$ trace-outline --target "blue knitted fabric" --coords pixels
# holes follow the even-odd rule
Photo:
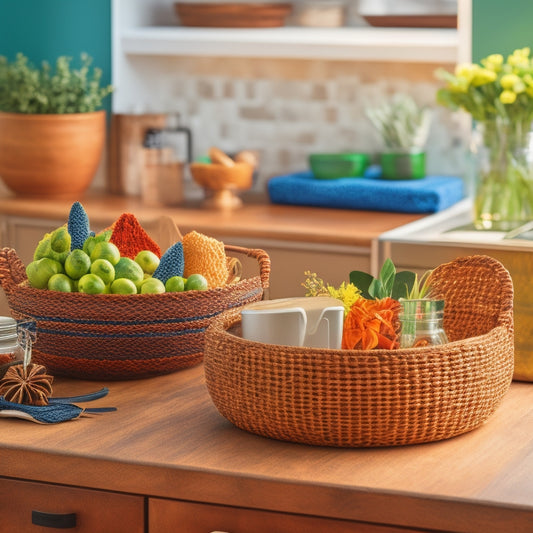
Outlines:
[[[63,403],[51,404],[44,406],[35,406],[15,403],[7,401],[0,395],[0,416],[3,411],[13,411],[23,413],[30,416],[36,422],[46,424],[50,424],[62,422],[78,418],[83,413],[84,409],[72,404]]]
[[[68,220],[68,231],[71,236],[71,251],[75,249],[82,249],[85,241],[90,234],[90,228],[88,215],[80,202],[75,202],[71,207]]]
[[[421,179],[405,180],[388,180],[371,177],[343,178],[328,180],[315,179],[311,171],[305,171],[271,178],[267,185],[271,203],[362,210],[409,213],[436,213],[460,201],[464,195],[462,179],[458,177],[440,176],[429,176]]]
[[[164,283],[171,277],[176,276],[183,276],[184,270],[184,255],[182,242],[180,241],[168,248],[161,258],[158,266],[152,276],[153,277],[158,279]]]

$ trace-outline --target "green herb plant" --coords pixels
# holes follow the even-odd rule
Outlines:
[[[420,107],[410,96],[403,94],[396,94],[391,101],[383,104],[379,107],[367,109],[366,114],[379,134],[386,149],[393,150],[399,150],[422,149],[427,141],[431,119],[431,110],[427,107]]]
[[[5,57],[0,55],[0,111],[15,113],[34,114],[60,114],[93,112],[101,108],[103,101],[113,90],[111,85],[101,87],[102,70],[98,68],[91,68],[92,58],[86,53],[81,53],[81,66],[78,70],[71,67],[71,58],[62,56],[57,59],[54,72],[48,62],[44,61],[39,69],[31,64],[25,55],[20,52],[12,63]]]
[[[431,271],[428,271],[419,279],[416,273],[409,271],[403,271],[397,272],[395,265],[391,259],[387,258],[383,264],[379,274],[377,278],[363,271],[351,271],[349,277],[350,283],[356,286],[361,292],[361,296],[367,299],[382,299],[388,297],[398,300],[401,298],[406,299],[415,299],[424,298],[428,296],[430,288],[429,277]]]

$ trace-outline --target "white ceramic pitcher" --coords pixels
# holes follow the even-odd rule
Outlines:
[[[344,307],[341,301],[331,297],[301,297],[266,300],[250,304],[244,307],[241,312],[243,338],[258,342],[290,346],[303,346],[317,348],[325,348],[340,349],[341,345],[344,314]]]

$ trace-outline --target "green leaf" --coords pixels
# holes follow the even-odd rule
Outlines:
[[[362,271],[352,271],[349,275],[349,281],[354,285],[360,290],[363,297],[367,299],[372,299],[369,293],[369,288],[371,284],[374,279],[372,275]]]
[[[393,262],[390,258],[387,258],[383,264],[379,275],[379,279],[381,286],[381,293],[383,295],[378,298],[383,298],[391,295],[396,275],[396,269]]]
[[[374,279],[370,285],[369,289],[369,293],[372,299],[380,299],[384,297],[384,287],[382,283],[379,279]]]
[[[408,271],[402,271],[397,273],[394,281],[394,285],[392,290],[391,297],[397,300],[400,298],[408,298],[414,284],[416,280],[416,276],[414,272]]]

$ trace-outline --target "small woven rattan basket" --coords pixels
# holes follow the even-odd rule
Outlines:
[[[486,256],[469,256],[437,267],[432,274],[434,296],[446,300],[444,324],[450,342],[445,345],[392,350],[334,350],[274,345],[248,341],[240,337],[240,313],[228,311],[216,319],[207,330],[204,356],[206,383],[213,402],[220,413],[237,427],[267,437],[306,444],[345,447],[370,447],[414,444],[446,439],[469,431],[483,424],[497,408],[511,383],[514,359],[513,312],[513,287],[509,273],[498,261]]]
[[[269,285],[270,261],[268,254],[262,250],[225,245],[226,253],[248,256],[258,261],[259,275],[238,281],[222,288],[174,293],[129,295],[68,293],[31,288],[28,283],[24,265],[14,249],[6,248],[0,249],[0,283],[7,297],[12,316],[18,320],[27,319],[35,321],[37,333],[33,353],[33,360],[45,366],[53,374],[85,379],[101,379],[114,380],[139,378],[165,374],[202,362],[205,330],[215,317],[226,310],[239,307],[262,298],[263,292]]]

